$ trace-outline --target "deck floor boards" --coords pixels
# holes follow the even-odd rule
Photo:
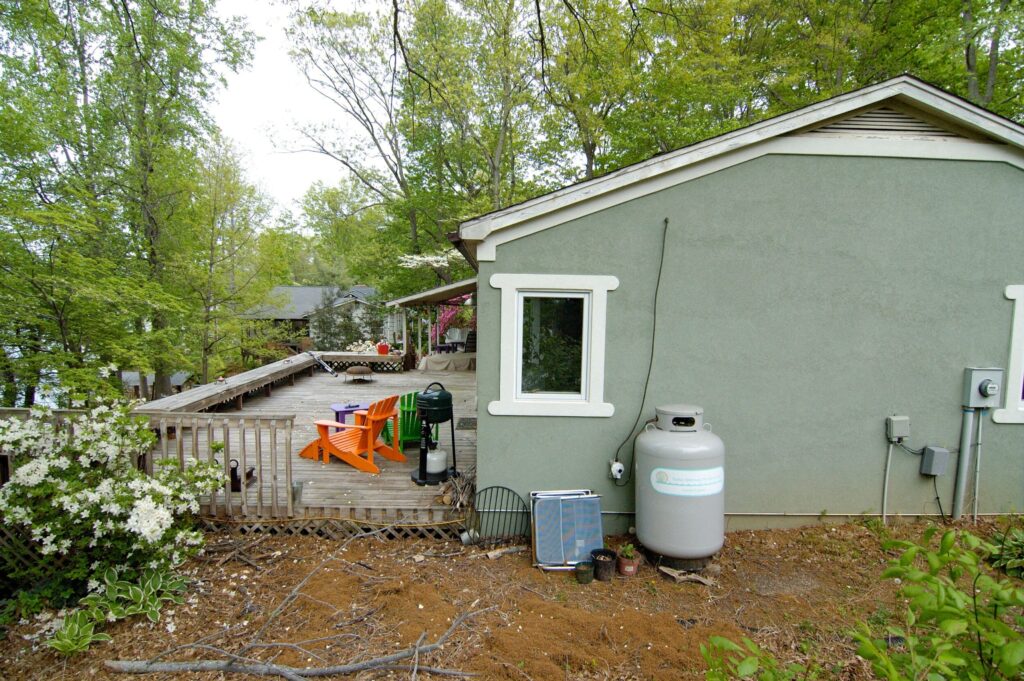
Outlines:
[[[442,383],[453,395],[455,421],[476,416],[475,372],[428,372],[376,373],[372,382],[358,383],[317,370],[312,376],[296,377],[295,385],[277,387],[271,396],[247,399],[242,412],[224,411],[225,416],[295,415],[290,452],[285,451],[283,427],[277,431],[278,454],[276,487],[279,507],[285,507],[285,455],[291,458],[293,483],[304,483],[301,498],[294,508],[295,516],[325,516],[385,521],[401,517],[433,522],[450,519],[450,507],[435,502],[438,486],[416,486],[409,477],[418,465],[418,448],[410,442],[405,449],[406,463],[393,462],[377,455],[375,462],[381,469],[379,476],[363,473],[336,459],[326,464],[300,457],[297,453],[316,436],[314,421],[334,418],[331,403],[370,402],[391,395],[421,390],[434,381]],[[259,516],[258,496],[262,491],[263,509],[269,509],[275,484],[271,468],[269,443],[266,434],[262,442],[262,461],[257,462],[254,429],[248,428],[245,446],[245,458],[247,466],[258,466],[259,480],[246,489],[247,516]],[[476,467],[476,430],[458,428],[455,432],[456,460],[460,471]],[[228,432],[228,459],[242,460],[237,430]],[[451,424],[440,424],[440,448],[451,453]],[[181,434],[185,449],[190,450],[191,437],[187,421]],[[241,493],[232,493],[234,515],[240,515]],[[168,456],[177,457],[177,442],[168,441]],[[199,428],[200,451],[205,451],[206,431]],[[214,429],[213,439],[223,441],[223,431],[219,426]]]

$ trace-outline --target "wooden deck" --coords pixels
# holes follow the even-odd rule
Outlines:
[[[205,505],[217,515],[251,519],[288,517],[287,502],[292,501],[291,517],[329,517],[380,522],[437,523],[460,517],[448,506],[437,502],[438,486],[417,487],[409,477],[418,463],[418,448],[411,443],[405,448],[406,463],[393,462],[378,456],[374,460],[381,469],[380,475],[365,474],[337,460],[324,464],[297,456],[300,449],[315,438],[314,420],[334,418],[330,404],[372,401],[386,396],[421,390],[436,380],[454,395],[456,464],[461,472],[476,468],[475,372],[434,372],[376,373],[372,382],[346,382],[344,376],[334,377],[317,368],[312,374],[292,372],[294,385],[280,384],[271,392],[247,392],[243,411],[221,411],[200,416],[211,420],[197,423],[192,415],[174,411],[159,413],[152,409],[157,403],[146,405],[144,411],[163,434],[155,456],[182,460],[190,456],[205,460],[212,457],[207,442],[224,442],[227,453],[213,454],[225,466],[231,458],[257,468],[258,481],[241,493],[218,492],[212,504]],[[451,424],[440,426],[440,448],[451,453]],[[302,492],[291,500],[287,492],[302,486]],[[203,401],[220,402],[214,394],[202,396]]]
[[[448,519],[449,507],[435,503],[438,487],[415,485],[409,477],[418,463],[418,448],[410,443],[406,449],[407,463],[397,463],[377,456],[375,460],[382,472],[378,475],[365,474],[335,459],[325,465],[298,456],[297,452],[316,436],[314,420],[334,417],[329,404],[369,401],[423,389],[433,381],[440,381],[453,395],[456,426],[461,418],[476,416],[475,393],[475,372],[417,372],[377,374],[371,383],[347,382],[318,370],[312,377],[298,380],[295,385],[277,390],[271,397],[251,400],[245,410],[249,414],[291,412],[297,414],[293,429],[293,483],[302,482],[304,487],[296,514],[304,512],[383,521],[397,519],[396,511],[426,521]],[[463,470],[476,469],[476,429],[455,430],[455,451],[458,467]],[[439,447],[451,453],[451,425],[442,423]]]

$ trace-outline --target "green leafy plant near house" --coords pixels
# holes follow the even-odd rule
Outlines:
[[[878,623],[859,622],[854,633],[859,655],[869,661],[876,676],[891,681],[935,681],[956,679],[966,681],[1007,681],[1024,676],[1024,590],[1017,580],[999,578],[986,571],[985,562],[997,553],[997,546],[966,532],[946,531],[936,544],[937,527],[928,529],[919,542],[889,540],[883,547],[901,552],[882,574],[882,579],[900,579],[899,597],[908,604],[900,625],[880,627]],[[715,636],[701,649],[708,666],[707,678],[716,681],[739,678],[772,681],[818,678],[820,666],[782,665],[773,655],[746,638],[741,644]]]
[[[992,552],[988,557],[988,562],[994,567],[1013,577],[1024,578],[1024,531],[1019,527],[1012,527],[1004,532],[994,533],[992,541],[993,548]]]
[[[116,570],[108,569],[104,576],[104,583],[100,590],[85,597],[79,603],[79,609],[65,617],[64,622],[47,644],[59,652],[69,655],[87,650],[93,642],[110,641],[109,635],[97,631],[98,625],[143,614],[152,622],[159,621],[161,608],[165,602],[184,603],[182,595],[186,588],[185,580],[165,570],[144,570],[138,581],[130,582],[120,578]]]
[[[714,636],[710,638],[708,644],[701,644],[701,653],[708,667],[705,677],[706,681],[726,681],[730,679],[742,679],[755,678],[761,681],[788,681],[818,679],[821,670],[815,666],[807,667],[797,664],[782,664],[769,652],[761,648],[749,638],[743,638],[740,645],[727,638]]]
[[[883,573],[882,578],[901,579],[900,595],[909,601],[903,625],[887,627],[888,641],[903,640],[902,645],[892,646],[872,633],[865,624],[859,625],[856,637],[860,644],[858,653],[871,662],[876,675],[894,681],[909,679],[1018,679],[1024,671],[1024,590],[1018,582],[991,576],[984,568],[985,559],[993,554],[995,546],[967,532],[947,531],[941,537],[936,548],[931,545],[938,528],[929,528],[920,543],[905,541],[887,541],[884,547],[903,551]]]

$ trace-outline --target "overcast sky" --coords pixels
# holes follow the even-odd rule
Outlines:
[[[303,75],[288,57],[289,44],[285,35],[288,11],[279,0],[220,0],[217,11],[224,16],[245,16],[252,30],[263,39],[256,44],[251,67],[238,74],[227,73],[227,88],[221,90],[217,101],[212,107],[213,116],[225,135],[232,139],[243,156],[249,180],[263,188],[283,208],[291,208],[293,202],[301,197],[312,182],[319,180],[332,184],[341,178],[341,168],[336,162],[314,153],[295,151],[300,145],[296,129],[299,124],[328,120],[337,115],[328,103],[308,86]]]

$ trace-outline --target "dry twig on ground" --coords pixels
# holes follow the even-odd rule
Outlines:
[[[202,660],[175,662],[157,662],[141,660],[109,660],[104,665],[113,671],[125,673],[163,673],[196,672],[245,673],[266,676],[278,676],[292,681],[314,677],[351,674],[372,669],[399,669],[409,671],[416,670],[449,676],[472,676],[473,674],[454,670],[430,668],[418,665],[419,658],[441,648],[459,626],[468,619],[495,608],[491,607],[462,614],[455,619],[450,626],[435,642],[425,645],[416,645],[392,654],[355,663],[322,667],[307,667],[301,668],[262,662],[230,653],[211,646],[200,646],[207,650],[212,650],[230,659],[218,660]],[[396,667],[396,663],[413,658],[418,662],[413,666],[405,665]]]

